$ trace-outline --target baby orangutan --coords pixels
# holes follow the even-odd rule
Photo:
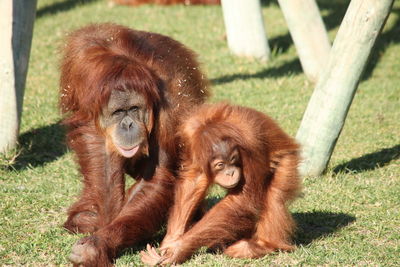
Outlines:
[[[178,133],[182,149],[181,154],[182,165],[175,193],[175,201],[169,216],[167,233],[160,247],[160,254],[152,247],[148,245],[147,250],[141,253],[143,262],[150,265],[163,265],[180,263],[186,260],[200,247],[219,248],[228,256],[240,258],[256,258],[277,250],[289,251],[293,249],[291,238],[295,225],[286,205],[296,197],[300,187],[300,180],[297,170],[299,148],[292,138],[285,134],[273,120],[262,113],[248,108],[224,104],[206,105],[202,106],[183,123]],[[198,222],[193,223],[193,217],[200,208],[209,187],[215,183],[227,189],[227,195],[206,213]]]

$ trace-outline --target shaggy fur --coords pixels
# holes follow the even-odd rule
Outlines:
[[[277,250],[292,250],[291,238],[295,225],[286,205],[297,196],[301,184],[297,170],[299,148],[292,138],[285,134],[271,118],[253,109],[225,104],[207,105],[201,107],[184,122],[179,131],[182,150],[182,164],[175,196],[175,200],[168,223],[167,235],[161,245],[162,256],[157,255],[154,249],[149,247],[147,252],[142,252],[142,261],[151,264],[158,263],[165,264],[182,262],[192,255],[199,247],[206,246],[210,248],[221,247],[228,256],[243,258],[256,258]],[[228,140],[239,148],[242,164],[242,181],[235,188],[227,190],[227,195],[209,211],[204,216],[201,220],[193,224],[192,218],[201,203],[205,198],[208,188],[214,182],[207,169],[213,157],[213,146],[222,140]]]
[[[65,117],[64,124],[68,127],[67,141],[70,148],[75,152],[83,179],[83,189],[78,201],[68,209],[68,218],[63,227],[74,233],[92,233],[90,237],[81,240],[74,246],[71,259],[76,265],[91,266],[109,266],[118,251],[154,234],[164,221],[168,210],[172,203],[175,178],[178,146],[174,137],[182,117],[197,105],[204,102],[208,94],[207,81],[199,69],[195,54],[180,43],[168,37],[153,33],[138,31],[114,24],[97,24],[87,26],[70,34],[66,41],[61,68],[61,109]],[[108,104],[112,90],[134,90],[143,96],[150,116],[146,126],[147,134],[147,146],[131,158],[124,158],[113,150],[106,130],[100,123],[103,108]],[[125,193],[125,173],[129,174],[138,181]]]

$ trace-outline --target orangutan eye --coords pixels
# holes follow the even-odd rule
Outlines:
[[[129,111],[131,111],[135,112],[139,110],[139,107],[137,106],[133,106],[129,108]]]
[[[222,170],[225,166],[226,165],[222,162],[219,162],[215,164],[214,167],[216,170]]]
[[[112,116],[117,116],[125,112],[126,111],[122,109],[119,109],[115,110],[112,114]]]

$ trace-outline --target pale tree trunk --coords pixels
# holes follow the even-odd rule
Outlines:
[[[36,0],[0,0],[0,97],[0,153],[4,152],[15,147],[18,137],[20,120],[22,111],[22,105],[30,51],[34,21],[36,12]]]
[[[221,1],[227,37],[228,45],[231,50],[235,55],[259,59],[266,62],[270,56],[270,51],[265,30],[263,17],[262,15],[260,1],[258,0],[223,0]]]
[[[341,24],[331,51],[328,63],[322,72],[304,115],[296,137],[303,147],[303,161],[300,167],[300,171],[303,175],[310,176],[320,175],[325,170],[345,121],[350,106],[366,63],[376,39],[384,24],[393,4],[393,0],[352,0]]]
[[[326,65],[329,55],[331,47],[329,39],[317,5],[315,0],[278,0],[280,6],[288,26],[292,38],[294,43],[304,72],[310,81],[317,82],[320,72]]]

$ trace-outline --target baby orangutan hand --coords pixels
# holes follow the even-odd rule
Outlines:
[[[155,248],[147,244],[146,249],[145,251],[141,251],[140,253],[141,255],[141,259],[143,263],[150,266],[154,266],[161,265],[162,260],[163,262],[163,257],[160,255],[158,253]]]
[[[174,264],[179,262],[180,255],[179,255],[181,244],[181,240],[175,240],[177,241],[168,242],[168,244],[164,244],[160,249],[160,253],[158,253],[156,249],[148,244],[146,247],[146,251],[141,251],[141,258],[142,262],[150,266],[162,266]]]

